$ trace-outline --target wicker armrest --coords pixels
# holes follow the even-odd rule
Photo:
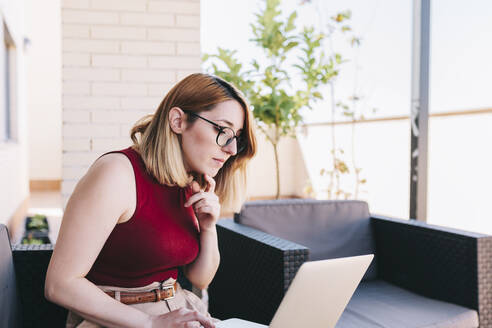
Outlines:
[[[44,286],[47,269],[53,250],[53,245],[49,244],[44,245],[13,245],[12,248],[14,264],[21,306],[23,327],[38,327],[42,326],[49,327],[64,327],[68,310],[48,301],[44,296]]]
[[[425,296],[461,305],[479,311],[480,327],[492,327],[492,236],[449,228],[434,226],[414,220],[402,220],[372,215],[372,223],[375,235],[379,277],[387,281]]]
[[[209,306],[211,314],[217,318],[224,319],[234,317],[265,324],[270,322],[287,289],[294,277],[301,264],[308,260],[309,254],[308,248],[300,245],[234,222],[230,219],[222,219],[217,223],[218,238],[221,261],[217,274],[208,289],[209,295]]]

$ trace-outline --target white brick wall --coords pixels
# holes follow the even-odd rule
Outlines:
[[[175,28],[149,28],[147,32],[147,36],[149,40],[164,41],[182,41],[195,42],[199,42],[200,38],[200,35],[195,33],[195,29]]]
[[[163,97],[178,80],[191,73],[200,71],[200,0],[171,1],[129,0],[62,0],[62,24],[63,98],[63,155],[62,192],[65,204],[78,181],[97,157],[107,151],[125,148],[130,145],[129,130],[138,119],[156,109]]]
[[[101,12],[82,10],[78,10],[66,9],[62,6],[62,17],[63,29],[66,24],[70,23],[83,24],[99,24],[104,25],[119,24],[119,18],[118,14],[114,13]]]
[[[175,70],[171,69],[165,70],[155,69],[151,71],[147,70],[137,69],[123,69],[121,77],[122,81],[149,82],[174,83],[176,75]]]
[[[79,151],[90,151],[91,149],[91,139],[86,137],[84,138],[65,138],[63,141],[62,148],[64,153],[68,152]],[[66,178],[65,175],[64,178]]]
[[[127,41],[129,42],[122,42],[121,49],[122,53],[127,54],[139,54],[156,55],[160,55],[164,54],[169,55],[176,55],[176,48],[174,43],[168,42],[133,42]]]
[[[199,28],[200,24],[200,18],[199,16],[191,15],[177,15],[176,18],[176,26],[180,27],[184,27]]]
[[[165,13],[172,12],[176,14],[183,14],[198,15],[200,10],[198,0],[197,2],[187,1],[189,2],[181,1],[149,1],[148,7],[150,11],[156,12],[160,12]]]
[[[140,13],[128,13],[120,15],[121,22],[123,25],[134,26],[160,26],[173,27],[175,24],[175,14],[162,14]]]
[[[200,44],[196,42],[194,43],[178,43],[177,46],[177,54],[180,55],[200,55]]]

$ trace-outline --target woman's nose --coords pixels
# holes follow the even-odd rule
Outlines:
[[[221,148],[225,151],[232,156],[236,155],[237,153],[237,140],[235,137],[234,140],[227,145]]]

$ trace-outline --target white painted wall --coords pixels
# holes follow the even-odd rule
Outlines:
[[[15,76],[16,80],[11,101],[14,108],[12,113],[13,119],[12,131],[15,138],[9,142],[0,142],[0,223],[5,224],[11,217],[22,202],[28,195],[28,162],[27,139],[27,117],[25,99],[26,95],[25,86],[25,59],[23,47],[24,29],[24,1],[0,0],[0,18],[7,27],[12,37],[16,47],[15,66]],[[3,43],[3,29],[2,27],[1,38]],[[2,64],[4,58],[0,58]]]
[[[27,76],[27,88],[28,92],[27,103],[29,138],[29,179],[34,180],[61,180],[61,126],[62,122],[61,101],[61,7],[60,0],[41,1],[35,0],[25,0],[26,33],[31,42],[26,58]]]

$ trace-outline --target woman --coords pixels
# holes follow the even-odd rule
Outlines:
[[[215,226],[222,206],[234,207],[244,186],[246,164],[255,153],[256,143],[252,128],[252,119],[246,101],[234,87],[219,78],[203,74],[192,74],[181,81],[166,95],[155,113],[140,120],[131,131],[133,146],[120,151],[108,153],[98,158],[79,182],[67,204],[55,249],[48,268],[44,292],[48,299],[70,310],[66,327],[184,327],[214,327],[214,322],[199,298],[177,285],[178,267],[182,267],[185,275],[192,284],[202,289],[209,285],[215,274],[220,260]]]

